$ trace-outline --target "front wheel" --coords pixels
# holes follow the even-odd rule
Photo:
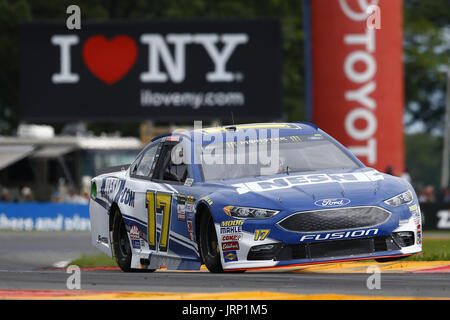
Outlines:
[[[116,261],[121,270],[125,272],[154,272],[156,269],[132,269],[131,266],[132,252],[128,236],[123,218],[117,208],[114,215],[114,219],[112,232],[113,242],[113,250]]]
[[[221,261],[220,253],[219,244],[216,233],[214,222],[212,217],[210,213],[202,215],[200,222],[199,229],[199,242],[200,252],[204,263],[208,270],[213,273],[219,273],[223,272]]]
[[[131,272],[131,262],[132,254],[127,233],[123,219],[120,212],[116,212],[114,216],[114,220],[112,233],[113,241],[113,249],[115,258],[118,265],[122,271],[127,272]]]

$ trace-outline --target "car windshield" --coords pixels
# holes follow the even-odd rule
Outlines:
[[[304,172],[331,169],[355,169],[360,167],[356,162],[327,137],[321,134],[312,134],[310,135],[300,135],[261,139],[247,139],[243,141],[220,143],[212,143],[196,147],[196,152],[205,181],[214,180],[233,179],[271,175],[282,173]]]

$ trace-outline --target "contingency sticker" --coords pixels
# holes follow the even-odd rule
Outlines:
[[[186,207],[185,209],[186,196],[184,195],[178,195],[177,198],[177,217],[178,221],[186,221]]]
[[[236,251],[226,251],[228,252],[223,252],[224,261],[227,263],[228,262],[238,261],[238,259]]]
[[[133,225],[130,229],[130,237],[133,249],[141,249],[140,233],[138,227],[135,225]]]

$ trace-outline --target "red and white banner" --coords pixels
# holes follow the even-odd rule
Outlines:
[[[402,0],[310,0],[309,5],[310,12],[311,60],[311,70],[312,92],[311,98],[313,122],[346,146],[362,161],[368,166],[384,171],[388,166],[392,166],[397,174],[404,171],[403,116],[404,103],[403,92],[402,29]],[[368,15],[367,10],[370,5],[375,11]]]

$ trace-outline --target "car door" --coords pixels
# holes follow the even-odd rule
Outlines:
[[[198,260],[198,248],[190,239],[185,212],[185,208],[193,208],[193,197],[186,199],[186,195],[180,195],[178,191],[188,177],[188,169],[186,165],[174,165],[171,161],[171,150],[177,144],[177,140],[170,139],[166,141],[163,137],[160,142],[150,146],[142,154],[140,159],[130,166],[130,181],[136,193],[136,211],[131,223],[141,224],[140,230],[146,242],[143,246],[136,245],[133,249],[143,253],[148,251],[151,255],[151,265],[159,268],[157,261],[164,261],[164,265],[178,266],[182,260]]]
[[[129,178],[127,184],[131,190],[135,193],[134,207],[130,216],[123,214],[126,223],[130,230],[138,230],[139,234],[134,233],[130,233],[132,248],[135,252],[149,251],[160,251],[157,245],[157,233],[158,225],[168,226],[167,216],[163,214],[164,221],[160,223],[157,219],[155,212],[156,206],[165,207],[166,212],[170,207],[170,201],[167,201],[167,197],[170,196],[170,192],[160,184],[152,181],[152,173],[157,162],[162,145],[161,141],[157,141],[147,146],[133,164],[130,165],[129,174]],[[162,243],[161,248],[163,252],[167,246],[167,239],[164,237],[159,239]],[[145,241],[132,241],[141,239]],[[155,195],[160,194],[160,196]]]

